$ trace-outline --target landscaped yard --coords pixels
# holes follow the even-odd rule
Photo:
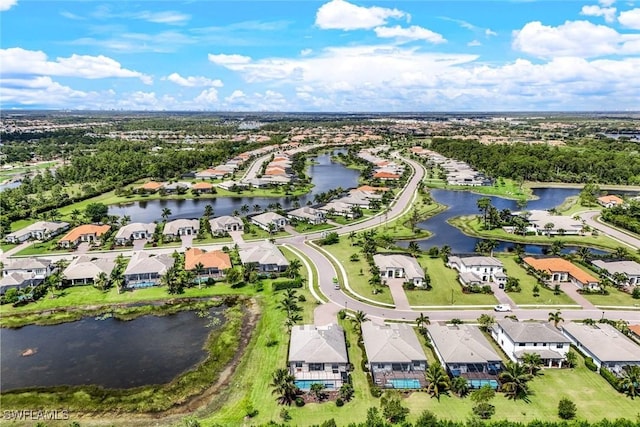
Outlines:
[[[583,294],[583,296],[596,306],[620,306],[640,308],[640,300],[635,299],[629,294],[612,287],[608,287],[609,295],[589,294]]]
[[[462,292],[462,287],[457,278],[457,271],[453,269],[446,267],[444,261],[440,258],[431,258],[423,254],[418,259],[420,265],[424,268],[431,279],[432,290],[428,291],[424,290],[420,290],[406,291],[407,297],[411,306],[432,306],[487,305],[487,306],[494,305],[498,302],[492,294],[466,294]]]
[[[533,297],[533,288],[538,284],[535,278],[527,273],[525,269],[518,264],[515,260],[515,255],[500,253],[494,254],[503,264],[509,277],[514,277],[520,281],[521,292],[510,292],[507,294],[516,304],[535,305],[573,305],[578,304],[563,292],[555,296],[553,291],[543,286],[539,285],[539,297]]]
[[[35,242],[32,244],[21,250],[13,255],[19,256],[42,255],[52,254],[59,253],[68,253],[73,251],[66,249],[62,249],[58,247],[57,243],[58,239],[46,242]]]
[[[300,233],[308,233],[320,231],[335,228],[335,226],[327,223],[314,225],[306,222],[298,222],[294,227],[295,230]]]

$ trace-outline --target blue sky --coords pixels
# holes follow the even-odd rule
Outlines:
[[[640,2],[611,0],[557,1],[450,1],[413,0],[409,1],[294,0],[286,1],[112,1],[0,0],[0,109],[167,110],[228,111],[546,111],[640,110]]]

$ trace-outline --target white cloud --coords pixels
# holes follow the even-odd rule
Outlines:
[[[187,87],[201,87],[205,86],[218,87],[222,87],[223,85],[222,81],[218,79],[213,80],[205,77],[197,76],[182,77],[177,73],[173,73],[166,78],[166,79],[180,86]]]
[[[568,21],[557,27],[547,26],[538,21],[527,23],[520,31],[514,31],[514,39],[512,45],[514,49],[536,56],[546,58],[564,56],[594,57],[610,55],[632,55],[640,53],[640,34],[620,34],[612,28],[602,25],[597,25],[587,21]]]
[[[393,38],[410,41],[415,40],[422,40],[437,44],[446,42],[442,35],[439,34],[425,28],[418,26],[411,26],[407,28],[403,28],[399,26],[395,26],[393,27],[376,27],[374,30],[377,36],[381,38]]]
[[[302,56],[306,56],[310,55],[313,51],[312,49],[306,48],[308,49],[303,49],[300,51],[300,55]]]
[[[488,28],[484,31],[486,37],[493,36],[497,36],[498,34],[498,33]]]
[[[0,12],[2,11],[6,11],[10,9],[18,3],[18,0],[0,0]]]
[[[230,55],[224,54],[208,54],[208,60],[213,63],[219,65],[226,66],[242,64],[246,64],[251,61],[251,57],[235,54]]]
[[[338,29],[345,30],[368,29],[380,26],[385,25],[389,19],[409,18],[406,13],[397,9],[391,9],[373,6],[371,7],[364,7],[355,5],[344,0],[332,0],[322,5],[317,11],[315,24],[322,29]]]
[[[597,5],[584,5],[580,13],[587,16],[603,16],[606,22],[610,23],[615,21],[616,9],[615,7],[601,7]]]
[[[225,98],[225,102],[234,102],[241,99],[246,98],[246,96],[244,92],[240,90],[234,90],[231,95]]]
[[[614,4],[616,0],[599,0],[599,3],[604,7],[608,7]]]
[[[467,43],[467,46],[472,47],[480,46],[483,44],[480,41],[476,40],[472,40],[471,42]]]
[[[3,65],[1,71],[3,76],[22,75],[39,76],[55,76],[76,77],[90,79],[113,78],[139,78],[144,84],[152,84],[151,77],[139,72],[122,68],[121,64],[113,59],[101,55],[95,56],[79,55],[75,54],[66,58],[59,57],[54,61],[49,61],[46,54],[41,51],[32,51],[19,48],[11,48],[7,49],[0,49],[0,61]]]
[[[635,8],[637,9],[632,9],[627,11],[621,12],[618,18],[619,22],[626,27],[638,30],[640,30],[640,8]]]
[[[135,18],[143,20],[150,22],[161,24],[176,25],[184,25],[190,20],[191,16],[189,15],[174,11],[155,12],[145,11],[134,15]]]
[[[74,40],[68,43],[72,45],[91,46],[92,48],[99,47],[113,51],[131,53],[147,52],[166,53],[174,52],[184,46],[197,43],[196,39],[175,31],[166,31],[158,33],[133,33],[123,32],[108,26],[103,32],[107,34],[108,38],[102,38],[86,37]]]
[[[210,88],[202,91],[194,100],[197,104],[204,106],[210,106],[218,102],[218,91],[214,88]]]

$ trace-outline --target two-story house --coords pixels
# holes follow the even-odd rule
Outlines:
[[[463,286],[485,285],[491,283],[496,283],[499,285],[504,285],[507,279],[502,262],[495,257],[481,256],[450,256],[447,261],[447,266],[456,270],[459,272],[459,280]]]
[[[406,282],[409,282],[418,287],[424,286],[425,276],[424,271],[415,258],[407,255],[397,254],[375,254],[373,257],[374,263],[380,271],[380,276],[383,278],[404,278]]]

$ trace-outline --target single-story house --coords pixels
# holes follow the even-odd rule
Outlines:
[[[184,235],[197,235],[200,227],[200,222],[196,219],[175,219],[177,220],[170,221],[165,224],[163,231],[163,237],[171,239],[176,239]]]
[[[71,261],[71,263],[63,270],[63,280],[73,285],[81,285],[94,283],[97,277],[102,273],[104,273],[108,276],[110,275],[115,266],[115,260],[111,258],[102,258],[92,259],[87,256],[79,256]]]
[[[176,182],[172,183],[168,183],[163,186],[163,190],[167,193],[175,193],[179,191],[179,189],[187,190],[191,188],[192,184],[188,182]]]
[[[625,283],[620,284],[636,285],[640,285],[640,264],[634,261],[617,261],[595,260],[591,263],[599,269],[610,278],[615,281],[615,276],[620,274],[626,277]]]
[[[263,241],[265,242],[247,244],[240,246],[239,253],[240,258],[243,265],[252,265],[256,266],[258,271],[262,273],[280,273],[286,271],[289,265],[288,261],[276,246],[268,241]]]
[[[362,335],[369,368],[374,384],[384,388],[409,389],[420,389],[426,386],[426,382],[424,374],[427,366],[427,358],[413,329],[410,325],[402,323],[381,324],[370,321],[362,323]]]
[[[265,212],[251,217],[251,222],[266,231],[271,231],[271,224],[273,224],[273,230],[276,231],[283,230],[288,223],[288,219],[277,213],[273,212]]]
[[[225,271],[232,267],[230,256],[226,253],[220,250],[216,250],[207,252],[197,248],[190,248],[185,251],[185,270],[196,272],[198,279],[205,277],[224,277]],[[198,272],[198,265],[202,266],[202,271]]]
[[[402,176],[395,173],[393,173],[384,171],[380,171],[373,174],[373,178],[375,179],[386,180],[399,180]]]
[[[131,223],[121,227],[117,232],[115,238],[115,243],[118,245],[124,245],[130,243],[134,240],[147,239],[152,239],[156,228],[156,223]]]
[[[615,206],[619,206],[623,204],[624,200],[621,198],[617,196],[613,195],[606,195],[597,198],[598,203],[606,208],[610,208]]]
[[[481,256],[471,256],[467,257],[459,256],[449,256],[447,262],[447,266],[456,270],[459,272],[459,280],[464,286],[481,285],[485,285],[494,282],[498,284],[505,284],[507,279],[502,262],[495,257]]]
[[[175,260],[172,255],[163,254],[152,256],[147,252],[143,251],[139,251],[134,253],[124,273],[125,282],[127,287],[132,288],[138,288],[154,286],[158,284],[162,276],[166,273],[169,268],[173,267]]]
[[[526,228],[526,232],[541,235],[578,235],[583,231],[584,227],[581,221],[577,220],[570,216],[554,215],[550,212],[545,210],[532,210],[525,213],[517,214],[528,221],[529,224]]]
[[[145,192],[152,193],[156,192],[162,188],[164,188],[163,187],[165,183],[153,181],[149,181],[141,186],[139,189]]]
[[[82,242],[95,242],[100,240],[100,237],[109,231],[111,227],[107,225],[84,224],[74,228],[59,240],[58,245],[67,248],[73,247]]]
[[[241,218],[234,216],[221,216],[219,217],[213,218],[209,221],[211,228],[211,233],[218,236],[223,235],[229,232],[236,231],[244,231],[244,224]]]
[[[478,388],[488,385],[495,389],[498,387],[497,377],[502,368],[502,360],[490,343],[477,326],[465,324],[453,325],[434,323],[426,327],[428,335],[432,341],[434,351],[441,364],[445,367],[451,376],[456,377],[460,376],[466,379],[471,388]]]
[[[69,223],[57,221],[39,221],[15,232],[7,234],[4,239],[7,243],[20,243],[32,239],[43,241],[48,240],[66,230],[69,228]]]
[[[246,182],[240,181],[227,180],[222,182],[218,184],[218,187],[226,190],[230,190],[235,187],[236,188],[243,189],[248,188],[250,184]],[[255,186],[258,187],[260,186]]]
[[[344,331],[338,324],[329,324],[324,326],[306,325],[296,325],[292,327],[289,348],[288,363],[291,374],[295,377],[296,385],[303,390],[309,390],[312,383],[319,383],[324,385],[325,389],[332,390],[338,390],[348,379],[348,356]]]
[[[339,200],[335,200],[325,204],[325,205],[319,207],[318,209],[323,211],[327,214],[332,215],[339,215],[348,218],[352,218],[353,216],[352,206]]]
[[[616,374],[621,375],[623,367],[633,365],[640,366],[640,346],[634,342],[611,325],[606,323],[601,323],[590,325],[582,323],[570,322],[563,324],[562,329],[566,337],[583,353],[592,358],[599,370],[603,366],[610,370]]]
[[[535,270],[547,272],[550,276],[547,282],[570,282],[581,288],[598,289],[600,284],[599,280],[570,262],[562,258],[556,257],[542,258],[526,257],[522,260],[526,265]]]
[[[407,255],[397,254],[376,254],[373,256],[374,264],[380,269],[380,276],[384,278],[402,278],[416,286],[420,287],[424,286],[424,280],[425,278],[424,271],[415,258]]]
[[[210,193],[212,192],[214,188],[213,184],[212,184],[208,182],[200,182],[193,184],[191,188],[192,192],[200,194],[201,193]]]
[[[231,173],[227,170],[217,169],[219,168],[213,169],[210,168],[203,171],[197,172],[195,175],[196,178],[201,179],[217,179],[222,178]]]
[[[545,366],[550,367],[561,367],[570,348],[570,341],[556,328],[551,323],[533,322],[521,322],[508,318],[497,321],[491,330],[491,334],[494,339],[512,361],[520,362],[524,354],[531,353],[539,354]]]
[[[316,225],[319,224],[325,223],[326,221],[325,213],[321,210],[306,206],[293,210],[288,212],[287,215],[289,218]]]

